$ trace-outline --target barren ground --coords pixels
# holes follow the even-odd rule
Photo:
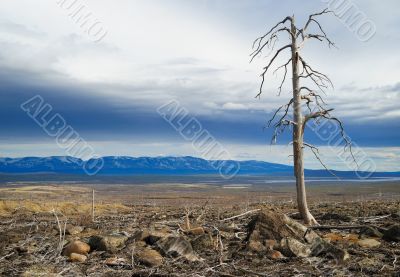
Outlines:
[[[130,185],[122,184],[102,185],[19,183],[10,183],[0,186],[0,275],[5,276],[400,276],[400,243],[372,237],[380,246],[361,246],[359,241],[365,239],[358,229],[338,229],[315,230],[319,235],[349,253],[349,258],[341,262],[326,256],[312,257],[284,257],[275,259],[260,251],[249,250],[247,239],[248,233],[248,224],[257,212],[251,212],[238,218],[223,221],[230,217],[258,209],[276,208],[293,218],[297,218],[293,188],[289,186],[277,186],[271,187],[234,185],[228,186],[212,186],[205,184],[162,184]],[[371,226],[381,231],[400,223],[400,184],[392,182],[370,184],[309,186],[309,196],[312,212],[321,225]],[[94,236],[111,235],[127,238],[116,250],[90,250],[85,262],[70,262],[68,257],[61,255],[62,248],[69,242],[79,240],[86,243]],[[163,253],[151,239],[144,237],[146,232],[154,237],[179,236],[190,244],[199,260],[190,262],[182,256]],[[160,252],[163,261],[156,265],[149,265],[143,258],[143,249],[150,249]],[[83,227],[76,233],[63,235],[65,221],[69,229],[75,226]],[[92,222],[92,191],[95,187],[95,222]],[[203,231],[199,233],[188,231],[188,222],[191,229],[201,227]]]

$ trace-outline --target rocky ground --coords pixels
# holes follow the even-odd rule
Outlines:
[[[208,203],[183,207],[171,206],[138,205],[130,206],[117,205],[104,207],[96,206],[98,213],[93,223],[89,210],[82,211],[78,206],[71,210],[59,209],[49,210],[31,209],[33,204],[11,208],[0,216],[0,276],[400,276],[400,201],[386,201],[372,200],[359,202],[334,202],[313,204],[311,210],[321,225],[318,229],[311,229],[301,225],[294,204],[252,204],[245,208],[241,206],[213,206]]]

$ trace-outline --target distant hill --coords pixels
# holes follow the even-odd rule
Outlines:
[[[183,157],[138,157],[116,156],[108,156],[102,158],[104,163],[97,175],[164,175],[188,175],[211,174],[219,174],[218,169],[212,166],[221,164],[225,161],[208,161],[204,159],[189,156]],[[60,174],[84,174],[83,166],[84,162],[80,159],[68,156],[53,156],[51,157],[35,157],[13,158],[0,158],[0,173],[7,174],[57,173]],[[251,161],[228,161],[228,164],[237,164],[241,167],[237,174],[244,175],[258,175],[289,176],[293,176],[293,167],[291,166],[260,161],[249,160]],[[325,170],[305,170],[306,176],[313,177],[322,177],[333,176]],[[370,177],[400,177],[400,172],[375,172]],[[357,177],[356,173],[352,171],[334,171],[335,174],[341,177]],[[364,176],[368,174],[361,172]]]

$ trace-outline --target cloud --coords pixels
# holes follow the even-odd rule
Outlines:
[[[235,103],[229,102],[224,104],[223,103],[222,109],[229,110],[248,110],[248,109],[245,105],[240,103]]]
[[[298,15],[298,22],[306,21],[308,13],[324,8],[324,4],[266,1],[165,1],[120,1],[116,5],[105,1],[92,1],[87,3],[110,32],[101,44],[92,43],[57,5],[44,0],[24,1],[23,8],[16,1],[6,0],[0,3],[0,32],[1,36],[0,74],[2,102],[0,111],[2,132],[0,138],[4,141],[29,139],[35,141],[45,139],[41,130],[20,111],[19,104],[35,94],[40,94],[76,128],[91,140],[102,140],[106,142],[130,140],[141,141],[179,143],[182,138],[156,114],[157,107],[173,99],[177,100],[211,132],[224,143],[256,145],[268,144],[273,130],[263,128],[274,111],[290,99],[290,77],[280,97],[276,96],[281,75],[268,74],[261,99],[255,99],[261,81],[259,76],[269,57],[262,57],[249,65],[249,55],[253,39],[262,34],[276,21],[294,12]],[[327,33],[336,40],[340,50],[330,50],[319,44],[309,44],[303,51],[304,57],[319,70],[329,74],[337,89],[327,91],[326,99],[329,106],[335,108],[333,114],[343,120],[347,133],[358,145],[379,147],[400,146],[400,116],[398,106],[400,96],[399,69],[400,58],[394,55],[400,38],[396,29],[399,19],[387,17],[381,6],[371,1],[364,1],[358,5],[378,26],[377,36],[367,43],[360,43],[336,18],[322,18]],[[307,141],[317,144],[323,144],[316,134],[307,133]],[[292,139],[287,134],[280,137],[279,143],[286,144]],[[395,10],[398,2],[390,1],[384,5]],[[247,154],[243,146],[242,157]],[[282,57],[276,65],[286,60]]]

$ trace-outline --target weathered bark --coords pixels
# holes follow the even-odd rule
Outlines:
[[[297,201],[298,209],[305,223],[306,224],[311,225],[318,224],[309,211],[306,196],[304,172],[303,155],[303,137],[304,131],[303,125],[305,123],[302,111],[299,78],[299,55],[298,51],[297,40],[295,36],[293,36],[291,49],[292,55],[292,77],[293,99],[293,117],[294,121],[293,130],[293,146],[294,168],[294,174],[296,179]],[[294,16],[291,22],[291,32],[295,34],[296,30]]]

